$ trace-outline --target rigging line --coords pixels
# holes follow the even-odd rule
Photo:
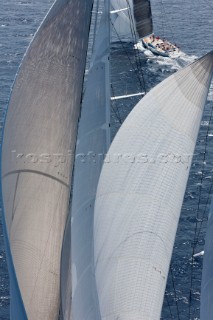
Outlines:
[[[168,296],[167,294],[168,294],[166,290],[165,295],[167,304],[169,309],[169,314],[170,312],[171,319],[174,319],[174,317],[172,313],[171,307]]]
[[[135,61],[136,67],[138,71],[138,78],[140,78],[139,82],[141,89],[145,91],[145,95],[146,93],[146,86],[144,76],[143,74],[141,62],[138,51],[134,51]],[[136,45],[137,41],[137,37],[134,26],[134,19],[132,15],[131,7],[129,1],[130,0],[126,0],[126,4],[128,9],[127,12],[129,18],[130,24],[130,29],[133,41]],[[142,78],[143,83],[142,85],[141,79]],[[117,33],[118,39],[119,37]]]
[[[130,27],[131,33],[133,40],[134,44],[138,43],[137,42],[137,37],[134,26],[135,25],[134,23],[134,19],[132,15],[131,8],[130,3],[129,5],[129,0],[126,0],[127,4],[129,11],[128,9],[128,14],[130,22]],[[137,60],[137,56],[135,53],[136,61],[136,65],[138,61]],[[140,71],[139,68],[138,69],[138,71]],[[138,67],[138,65],[136,66]]]
[[[161,17],[160,21],[161,20],[162,32],[164,39],[166,37],[165,34],[165,19],[162,19],[162,17]],[[161,16],[164,16],[163,15],[163,5],[161,5]]]
[[[193,276],[193,272],[195,257],[194,257],[196,245],[196,241],[198,230],[198,222],[200,207],[201,201],[202,187],[204,175],[204,169],[206,157],[207,145],[208,136],[210,128],[210,123],[212,119],[213,113],[213,106],[212,108],[206,133],[204,148],[204,152],[202,162],[202,167],[201,171],[202,173],[200,181],[199,192],[199,196],[197,208],[196,213],[196,221],[195,228],[193,245],[192,252],[191,260],[192,260],[191,264],[190,283],[189,302],[189,319],[191,315],[191,308],[192,294]]]
[[[166,11],[164,5],[163,0],[161,0],[161,5],[164,12],[164,14],[166,17],[166,22],[169,29],[170,30],[173,41],[175,40],[175,39],[172,26],[170,25],[169,20],[167,17]]]
[[[203,212],[200,224],[200,226],[197,232],[196,237],[197,239],[194,244],[195,246],[196,247],[198,243],[201,230],[204,219],[205,214],[206,216],[207,205],[208,205],[212,190],[213,184],[213,178],[211,184],[211,185],[209,189],[208,196],[207,200],[205,204],[205,208]],[[203,160],[205,163],[206,157],[207,147],[210,128],[210,126],[213,116],[213,107],[212,105],[211,112],[207,129],[205,139],[204,156],[204,160]]]
[[[208,196],[205,206],[205,210],[204,210],[200,223],[199,221],[200,225],[200,226],[197,233],[197,238],[195,242],[195,248],[196,248],[198,244],[201,231],[202,230],[203,222],[206,221],[208,221],[208,216],[207,214],[206,220],[205,220],[204,216],[205,217],[207,209],[208,204],[211,196],[212,196],[213,184],[213,178],[211,184],[211,185],[209,189]]]
[[[122,125],[122,120],[121,119],[117,113],[112,103],[112,110],[114,113],[120,125],[121,123]]]
[[[142,83],[138,73],[137,73],[135,68],[132,62],[128,53],[123,44],[123,42],[122,42],[120,37],[111,19],[110,20],[110,21],[118,38],[119,42],[120,42],[125,53],[135,73],[136,77],[136,79],[137,77],[141,87],[143,88],[142,85]]]
[[[162,24],[162,28],[163,38],[166,38],[165,30],[166,28],[166,23],[163,18],[162,20],[161,18]]]
[[[114,100],[111,105],[112,105],[112,109],[120,124],[122,124],[122,120],[120,114],[119,109],[117,105],[116,100]],[[111,87],[112,95],[115,97],[114,89],[111,83]],[[113,104],[115,104],[116,108],[116,111],[114,108]]]
[[[135,53],[136,66],[137,66],[138,71],[142,78],[143,83],[143,87],[140,89],[144,89],[146,95],[146,93],[147,93],[145,80],[144,77],[143,70],[140,57],[138,50],[139,49],[135,49],[134,53]],[[129,10],[128,9],[128,14],[130,22],[130,27],[132,36],[135,43],[136,45],[137,43],[137,36],[136,31],[134,27],[134,18],[131,11],[131,7],[129,1],[130,0],[126,0]]]
[[[180,316],[178,304],[178,300],[177,298],[175,285],[173,272],[172,267],[171,265],[170,267],[170,271],[172,282],[173,289],[174,291],[174,296],[177,312],[177,316],[178,318],[176,319],[180,320]]]
[[[96,11],[94,24],[93,31],[94,39],[92,47],[92,54],[94,53],[94,49],[96,40],[97,30],[97,25],[98,15],[99,9],[100,3],[99,5],[99,0],[96,0],[96,7],[95,9]]]
[[[189,20],[190,26],[192,22],[192,3],[190,0],[189,9],[190,9]]]
[[[213,7],[209,2],[208,0],[204,0],[205,3],[206,1],[207,6],[209,6],[212,10],[213,8]]]
[[[137,39],[137,37],[134,26],[134,19],[132,15],[131,7],[129,1],[130,0],[126,0],[128,8],[129,8],[128,13],[129,18],[130,22],[130,26],[132,37],[136,45]]]

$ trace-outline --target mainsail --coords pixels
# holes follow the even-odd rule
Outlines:
[[[94,206],[96,192],[98,181],[104,158],[109,146],[110,140],[110,90],[109,67],[109,46],[110,42],[109,21],[109,2],[105,1],[104,8],[95,45],[91,68],[88,75],[79,124],[74,170],[74,174],[73,189],[71,203],[71,252],[72,274],[72,319],[79,320],[85,319],[90,320],[100,320],[100,315],[96,286],[93,256],[93,228]]]
[[[100,176],[95,205],[94,230],[94,252],[95,272],[101,317],[105,320],[113,320],[117,319],[128,320],[156,320],[160,318],[167,276],[178,222],[192,158],[203,110],[208,92],[213,70],[213,51],[184,69],[172,75],[148,93],[137,105],[125,121],[111,145]]]
[[[29,320],[57,320],[59,313],[59,303],[60,259],[63,235],[67,216],[70,192],[70,185],[82,89],[92,5],[92,0],[83,1],[75,0],[58,0],[54,4],[38,31],[25,56],[13,89],[5,125],[2,152],[2,187],[4,211],[5,231],[11,287],[11,319],[26,319],[26,313]]]
[[[111,11],[112,33],[112,41],[136,41],[136,38],[142,38],[153,33],[153,29],[151,7],[150,0],[111,0]]]
[[[153,33],[152,15],[151,8],[150,0],[133,0],[134,16],[136,23],[136,29],[140,39],[141,38],[142,38]]]

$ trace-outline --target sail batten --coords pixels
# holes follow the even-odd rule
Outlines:
[[[153,89],[140,101],[127,118],[113,141],[108,153],[100,176],[95,205],[94,236],[95,275],[102,319],[109,320],[121,319],[125,320],[148,319],[156,320],[160,317],[169,266],[178,222],[192,158],[203,110],[208,92],[213,70],[213,56],[212,52],[188,67],[174,74]]]
[[[59,291],[60,279],[60,262],[62,242],[68,210],[71,176],[82,90],[92,4],[93,0],[84,2],[75,0],[58,0],[54,4],[35,36],[24,58],[14,85],[7,114],[2,149],[2,186],[4,213],[8,237],[14,268],[28,320],[58,320],[60,297]],[[14,288],[12,274],[10,274],[11,284],[11,319],[17,319],[19,303],[16,298],[17,292]],[[20,319],[24,319],[24,315],[19,314]]]

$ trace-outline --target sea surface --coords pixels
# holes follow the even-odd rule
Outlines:
[[[162,314],[162,320],[175,319],[180,320],[199,319],[200,290],[202,263],[203,257],[192,259],[192,253],[203,251],[208,210],[213,188],[213,86],[212,83],[204,112],[183,205],[169,275]],[[112,95],[119,95],[136,93],[144,90],[148,91],[158,83],[180,68],[186,65],[202,55],[213,49],[213,5],[212,0],[152,0],[152,8],[155,34],[165,38],[178,45],[185,54],[177,61],[167,58],[159,58],[146,51],[140,53],[133,49],[133,44],[124,45],[118,42],[111,45],[111,71]],[[2,127],[14,79],[24,54],[36,30],[53,2],[53,0],[10,0],[6,1],[0,0],[0,131]],[[0,222],[0,320],[9,319],[9,306],[10,302],[9,289],[9,280],[7,270],[2,227]],[[113,138],[122,122],[140,98],[130,98],[112,103],[111,125]]]

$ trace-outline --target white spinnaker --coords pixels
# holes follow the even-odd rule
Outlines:
[[[96,191],[99,177],[104,157],[108,149],[110,141],[110,130],[109,126],[110,118],[110,93],[109,70],[109,46],[110,42],[109,23],[109,5],[106,1],[99,28],[99,32],[95,44],[93,59],[91,68],[88,75],[79,123],[77,144],[76,149],[73,186],[71,204],[71,254],[72,276],[72,297],[71,318],[77,320],[100,320],[100,315],[94,271],[93,250],[93,228],[94,206]]]
[[[213,298],[213,256],[212,252],[213,248],[213,200],[212,198],[208,220],[207,233],[205,239],[204,257],[202,275],[201,297],[200,316],[201,320],[212,320],[213,310],[213,302],[212,304]]]
[[[60,259],[63,235],[68,209],[71,176],[75,146],[85,64],[92,4],[92,0],[83,1],[75,0],[58,0],[54,4],[33,40],[24,58],[14,86],[8,110],[4,132],[2,155],[2,190],[6,235],[8,242],[8,264],[14,264],[15,269],[10,268],[11,294],[11,319],[26,319],[19,313],[21,300],[17,300],[17,294],[18,290],[15,281],[16,275],[26,311],[28,320],[57,320],[59,312]],[[12,260],[10,254],[10,250],[12,254]]]
[[[129,42],[130,41],[134,41],[134,35],[136,32],[134,20],[133,9],[133,5],[132,0],[112,0],[110,1],[111,9],[110,7],[111,13],[110,17],[111,19],[111,41],[114,42],[125,41]]]
[[[213,70],[213,51],[188,67],[174,74],[150,91],[137,105],[125,121],[112,143],[102,170],[98,186],[95,205],[94,228],[94,252],[95,272],[101,316],[102,320],[155,320],[160,319],[161,310],[173,245],[193,153]]]

